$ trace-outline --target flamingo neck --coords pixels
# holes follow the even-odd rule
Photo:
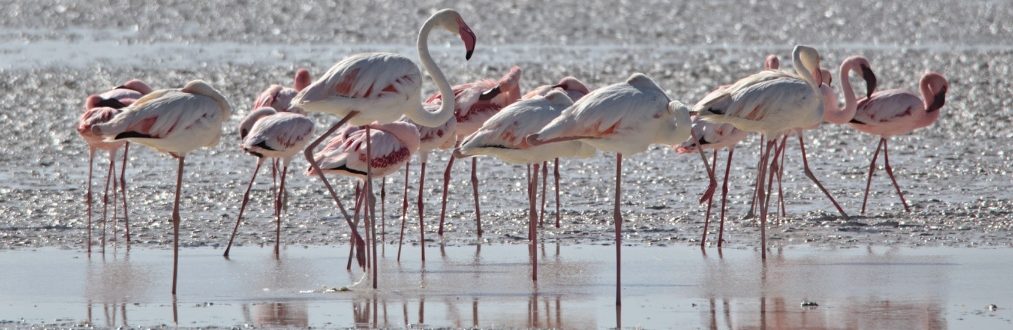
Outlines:
[[[812,74],[812,68],[808,68],[802,60],[801,57],[801,52],[797,48],[793,53],[793,66],[797,74],[809,83],[810,87],[816,90],[818,90],[821,83],[820,81],[816,81]]]
[[[930,87],[930,79],[927,79],[927,77],[923,77],[920,81],[919,85],[920,91],[922,95],[923,105],[923,110],[926,110],[930,108],[933,101],[935,97],[935,93],[933,93]],[[932,112],[937,112],[936,110]]]
[[[416,123],[429,127],[436,127],[441,125],[451,118],[453,114],[455,106],[455,100],[452,88],[442,71],[435,63],[430,54],[428,46],[428,40],[430,32],[438,23],[442,19],[443,15],[435,15],[424,23],[419,32],[417,43],[417,48],[422,65],[433,79],[437,86],[442,98],[442,102],[439,110],[435,112],[431,112],[424,109],[420,103],[414,111],[406,114]]]
[[[829,122],[836,124],[846,124],[852,120],[857,110],[857,98],[855,94],[849,78],[849,73],[855,67],[850,63],[845,63],[839,70],[841,85],[843,90],[845,102],[844,110],[838,107],[838,101],[836,95],[833,95],[833,90],[830,86],[821,85],[821,90],[823,90],[825,107],[824,114],[824,119]],[[826,90],[830,90],[829,99]]]

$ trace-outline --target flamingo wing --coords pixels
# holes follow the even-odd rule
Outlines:
[[[539,140],[548,141],[564,138],[605,138],[617,134],[622,134],[630,130],[636,130],[639,124],[649,121],[660,116],[659,111],[667,111],[668,98],[662,91],[658,90],[638,88],[625,82],[600,88],[585,96],[566,109],[555,119],[544,127],[539,133]]]
[[[381,100],[388,100],[392,102],[402,102],[407,97],[416,96],[421,87],[421,73],[412,61],[400,55],[385,53],[368,53],[352,55],[337,63],[316,81],[298,93],[293,100],[294,105],[306,108],[311,111],[328,112],[341,112],[360,111],[371,107],[386,106],[375,102]],[[334,108],[339,110],[325,109]]]
[[[855,115],[851,122],[856,124],[871,125],[882,125],[890,123],[898,123],[905,122],[912,119],[915,111],[923,109],[924,105],[923,101],[917,96],[911,92],[895,89],[878,92],[873,94],[871,98],[864,98],[859,101]]]
[[[312,121],[306,117],[301,115],[288,113],[279,113],[277,114],[268,116],[261,119],[254,125],[244,144],[244,148],[260,147],[268,150],[279,151],[285,151],[295,149],[301,149],[309,142],[309,138],[312,134],[314,129],[314,125]]]
[[[103,135],[111,135],[115,132],[115,139],[130,138],[164,138],[195,126],[208,126],[221,121],[222,110],[215,100],[206,96],[188,93],[177,90],[165,90],[153,92],[142,98],[121,113],[104,126],[113,128],[113,132],[107,132],[103,128]]]

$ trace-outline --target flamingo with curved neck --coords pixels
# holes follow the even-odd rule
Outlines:
[[[845,105],[843,109],[838,106],[838,99],[832,87],[827,84],[820,85],[820,90],[824,98],[824,120],[831,123],[838,124],[845,124],[851,121],[855,114],[858,102],[849,79],[849,73],[857,69],[861,72],[863,78],[866,82],[866,97],[871,96],[876,87],[877,79],[871,67],[867,58],[860,56],[851,56],[843,61],[839,69],[839,73],[845,101]]]
[[[394,122],[404,114],[420,125],[432,127],[441,125],[453,116],[455,104],[451,86],[429,53],[428,38],[432,29],[438,26],[460,37],[466,48],[466,60],[472,56],[476,39],[475,35],[457,12],[450,9],[443,9],[431,16],[420,29],[417,42],[417,48],[422,65],[433,78],[444,100],[436,111],[429,111],[421,102],[421,82],[423,77],[418,67],[408,57],[390,53],[369,53],[352,55],[338,62],[316,81],[305,88],[293,99],[292,105],[310,112],[323,112],[341,116],[342,119],[304,149],[304,155],[311,166],[311,173],[315,173],[324,183],[353,233],[357,235],[354,223],[333,189],[314,160],[313,153],[317,146],[346,122],[355,125],[381,124]],[[373,229],[372,260],[372,287],[377,288],[377,271],[375,233]],[[367,158],[365,194],[372,197],[372,160]],[[375,226],[372,198],[369,198],[367,223]],[[366,158],[372,157],[370,139],[366,138]],[[370,136],[370,126],[365,126],[366,136]]]
[[[876,168],[875,164],[881,148],[884,156],[884,167],[892,182],[905,210],[910,213],[910,209],[893,173],[888,154],[888,138],[893,136],[907,134],[916,129],[928,126],[935,122],[940,114],[940,109],[945,103],[945,95],[949,86],[947,80],[940,73],[930,72],[922,76],[919,86],[921,98],[913,92],[899,89],[894,89],[877,92],[859,101],[854,115],[848,123],[854,128],[865,133],[881,136],[870,163],[865,194],[863,198],[862,214],[865,213],[872,176]]]

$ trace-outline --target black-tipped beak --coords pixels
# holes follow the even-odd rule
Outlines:
[[[466,53],[466,60],[470,60],[471,56],[472,57],[474,50],[472,49],[468,49]]]
[[[565,85],[561,84],[557,84],[552,86],[551,85],[551,89],[553,89],[558,88],[566,90]]]
[[[862,76],[866,83],[867,91],[867,97],[870,97],[874,93],[877,86],[877,79],[874,73],[868,65],[861,65]]]
[[[943,86],[940,91],[935,94],[933,98],[933,102],[930,105],[926,112],[930,112],[937,111],[945,105],[945,95],[947,91],[947,87]]]
[[[240,136],[241,140],[245,140],[245,137],[248,135],[248,131],[244,129],[240,131]]]
[[[501,91],[499,86],[497,86],[493,88],[484,92],[480,95],[479,100],[487,101],[492,99],[499,95]]]

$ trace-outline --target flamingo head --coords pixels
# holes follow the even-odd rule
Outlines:
[[[91,95],[86,99],[85,106],[85,110],[89,110],[98,107],[107,107],[117,109],[121,109],[127,106],[115,98],[103,98],[97,95]]]
[[[482,92],[480,96],[480,100],[493,100],[493,102],[501,103],[502,107],[508,105],[519,99],[520,95],[520,89],[521,69],[514,65],[496,84],[493,88]]]
[[[244,140],[249,133],[252,129],[255,123],[262,118],[276,113],[275,109],[268,106],[264,106],[257,109],[249,113],[240,123],[239,132],[241,140]]]
[[[866,97],[871,97],[877,86],[877,78],[871,68],[871,65],[868,59],[859,55],[847,57],[843,62],[840,67],[842,74],[848,71],[856,69],[859,70],[866,85],[867,90]]]
[[[439,19],[439,24],[448,31],[454,33],[458,34],[465,46],[466,50],[466,60],[470,60],[474,51],[476,40],[476,35],[471,29],[458,12],[452,9],[443,9],[434,14],[433,17]]]
[[[928,72],[921,79],[923,87],[928,89],[933,98],[933,99],[929,106],[927,107],[926,112],[931,112],[939,110],[945,103],[945,96],[948,90],[948,81],[941,74],[934,72]]]
[[[311,76],[308,70],[304,69],[299,69],[296,73],[294,79],[294,87],[296,91],[301,91],[305,88],[310,85],[312,81]]]
[[[138,79],[132,79],[115,88],[117,89],[123,88],[124,89],[128,89],[139,92],[143,95],[146,95],[152,92],[152,88],[142,81]]]
[[[569,97],[575,101],[591,92],[589,89],[583,82],[576,78],[571,76],[568,76],[561,79],[557,84],[552,86],[554,88],[559,88],[565,91]]]
[[[779,59],[776,55],[770,54],[765,58],[764,65],[764,69],[767,70],[775,70],[779,69],[779,65],[780,65]]]

